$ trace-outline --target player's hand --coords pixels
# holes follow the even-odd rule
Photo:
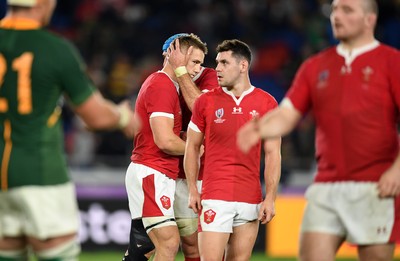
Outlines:
[[[187,132],[185,131],[181,131],[179,137],[180,135],[180,138],[184,141],[188,140],[187,139]]]
[[[130,105],[128,100],[122,102],[117,105],[118,106],[120,111],[126,111],[129,113],[129,117],[127,125],[122,128],[121,129],[121,130],[127,138],[132,138],[137,134],[141,127],[141,122],[139,117],[133,111]]]
[[[167,51],[167,55],[168,61],[174,70],[179,67],[182,66],[186,66],[188,62],[189,57],[193,49],[193,46],[191,46],[187,49],[186,53],[182,53],[180,49],[179,38],[175,40],[173,44],[171,44]]]
[[[272,200],[265,199],[261,204],[258,216],[258,220],[263,224],[266,224],[272,220],[275,215],[275,208],[274,201]]]
[[[257,144],[260,139],[260,135],[258,129],[258,118],[255,118],[248,122],[239,129],[237,133],[237,145],[242,152],[247,153],[249,152],[252,147],[256,144]]]
[[[378,188],[379,197],[396,197],[400,195],[400,171],[394,166],[392,166],[382,175],[378,183],[377,189]]]
[[[199,153],[199,157],[202,157],[205,151],[205,150],[203,143],[200,147]]]
[[[189,190],[189,192],[188,207],[191,208],[194,212],[195,214],[200,213],[201,209],[201,202],[200,195],[197,190],[198,189],[192,189],[194,190]]]

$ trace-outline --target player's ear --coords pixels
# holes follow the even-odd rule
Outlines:
[[[190,46],[187,51],[187,55],[190,55],[192,52],[194,47],[192,46]]]
[[[373,13],[368,13],[365,18],[365,23],[368,28],[372,28],[372,31],[375,27],[377,22],[377,15]]]
[[[249,64],[247,60],[243,59],[240,61],[240,70],[243,72],[247,71],[248,69]]]

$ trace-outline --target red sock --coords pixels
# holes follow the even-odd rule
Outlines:
[[[188,261],[200,261],[200,257],[193,258],[185,257],[185,259],[183,260]]]

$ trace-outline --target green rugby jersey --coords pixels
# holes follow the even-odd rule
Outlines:
[[[23,19],[15,19],[6,18],[0,22],[0,156],[1,163],[0,174],[0,182],[1,190],[28,185],[51,185],[64,183],[69,180],[64,150],[64,141],[61,123],[59,118],[61,111],[60,100],[64,93],[67,99],[74,105],[79,105],[88,99],[95,89],[85,72],[85,67],[77,52],[69,42],[41,28],[36,22]]]

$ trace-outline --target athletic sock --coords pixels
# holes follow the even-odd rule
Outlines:
[[[193,258],[185,257],[185,259],[183,260],[188,261],[200,261],[200,257]]]

